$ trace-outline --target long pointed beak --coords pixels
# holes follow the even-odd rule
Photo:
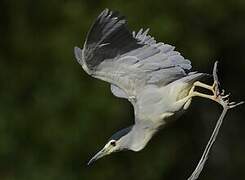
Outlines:
[[[87,164],[89,166],[95,162],[95,161],[104,156],[107,155],[107,152],[104,148],[95,155],[91,158]]]

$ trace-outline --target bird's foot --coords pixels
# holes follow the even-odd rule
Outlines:
[[[211,89],[213,93],[213,99],[224,107],[228,108],[229,109],[233,108],[244,103],[244,101],[238,102],[239,103],[235,102],[230,102],[229,99],[229,95],[230,97],[231,93],[226,94],[224,89],[223,88],[220,92],[220,85],[217,73],[217,67],[218,61],[216,61],[214,65],[213,74],[214,84],[213,82],[212,89]]]
[[[217,91],[215,91],[216,94],[214,96],[214,100],[220,104],[224,107],[225,106],[229,109],[233,108],[244,103],[244,101],[238,102],[239,103],[235,102],[230,102],[229,98],[231,94],[232,93],[225,94],[225,90],[223,88],[221,92],[222,93],[217,94]]]
[[[224,107],[229,108],[233,108],[244,103],[243,101],[238,103],[234,102],[229,102],[229,100],[230,92],[229,94],[225,94],[225,90],[221,90],[220,92],[220,84],[218,79],[217,70],[217,66],[218,62],[216,61],[214,65],[213,74],[214,83],[211,86],[201,82],[197,81],[194,83],[189,93],[189,98],[196,96],[205,98],[210,99],[220,104]],[[195,87],[201,87],[208,90],[212,91],[213,94],[212,95],[206,94],[196,91],[195,92]]]

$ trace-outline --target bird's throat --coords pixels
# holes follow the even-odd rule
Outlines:
[[[137,151],[139,151],[143,149],[147,144],[153,136],[157,131],[159,129],[155,129],[149,128],[146,126],[139,126],[135,125],[130,133],[130,140],[131,138],[130,146],[130,150]]]

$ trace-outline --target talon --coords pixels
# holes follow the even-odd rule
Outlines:
[[[222,99],[224,99],[228,98],[231,94],[231,93],[226,94],[228,95],[222,95]]]

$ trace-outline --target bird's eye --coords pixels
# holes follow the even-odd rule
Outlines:
[[[113,146],[116,146],[116,141],[112,141],[109,143]]]

